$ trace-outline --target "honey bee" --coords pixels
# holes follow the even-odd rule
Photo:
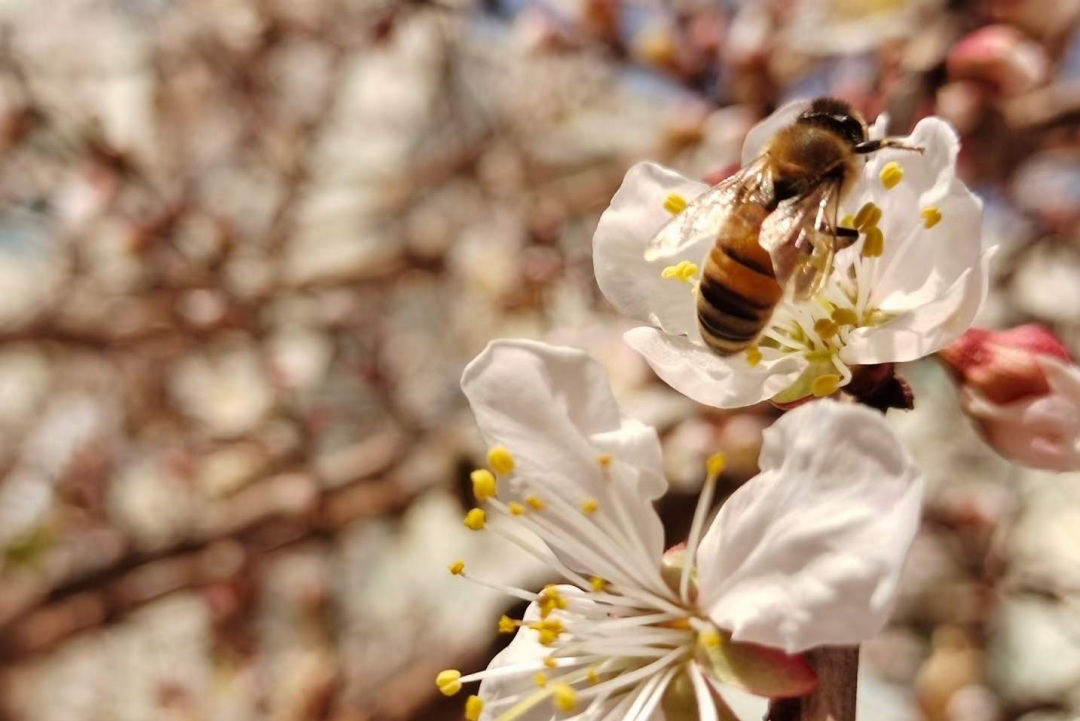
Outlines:
[[[923,152],[892,138],[869,140],[866,122],[850,104],[833,98],[820,98],[788,108],[794,120],[768,140],[760,156],[692,202],[657,234],[646,251],[647,261],[668,255],[707,239],[713,240],[697,290],[697,316],[702,338],[711,349],[722,355],[735,355],[755,343],[789,287],[796,301],[814,298],[831,272],[836,251],[852,244],[858,237],[858,231],[838,225],[839,205],[860,176],[865,155],[887,147]]]

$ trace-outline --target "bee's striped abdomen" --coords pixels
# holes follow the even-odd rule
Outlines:
[[[783,295],[783,289],[776,281],[768,253],[758,243],[761,225],[769,210],[757,203],[746,203],[728,218],[706,260],[697,298],[697,312],[702,339],[720,355],[733,355],[751,346],[765,326]]]

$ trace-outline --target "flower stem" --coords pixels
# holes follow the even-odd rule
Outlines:
[[[855,721],[858,675],[859,647],[833,647],[816,649],[808,653],[810,663],[818,675],[819,685],[815,692],[801,700],[799,721]]]
[[[855,646],[820,648],[807,652],[806,657],[818,676],[818,687],[815,692],[802,698],[778,700],[773,702],[769,710],[768,721],[856,721],[856,707],[859,648]]]

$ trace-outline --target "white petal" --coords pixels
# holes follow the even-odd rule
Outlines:
[[[663,549],[663,529],[651,502],[666,491],[667,483],[663,476],[659,442],[655,430],[623,415],[612,395],[603,367],[583,351],[524,340],[495,340],[465,368],[461,387],[470,402],[481,432],[489,446],[505,446],[515,458],[516,470],[509,478],[500,479],[499,496],[503,501],[520,500],[534,490],[547,499],[562,498],[576,508],[588,497],[600,502],[597,518],[609,518],[645,551],[636,561],[658,567]],[[567,534],[578,534],[581,519],[570,520],[553,508],[543,516],[564,528]],[[606,576],[601,568],[583,569],[580,563],[563,557],[570,566],[616,581],[617,575]],[[615,456],[606,476],[597,458],[606,452]],[[596,536],[577,540],[595,547]],[[629,518],[616,517],[615,509],[621,506]],[[601,551],[609,555],[613,549],[604,547]],[[629,552],[629,547],[613,550]]]
[[[922,475],[880,414],[864,407],[819,400],[792,410],[766,431],[760,463],[763,472],[736,491],[720,511],[699,550],[699,580],[704,606],[714,622],[732,632],[733,638],[796,652],[815,646],[857,644],[879,631],[888,619],[906,553],[918,527],[922,492]]]
[[[661,275],[664,268],[684,260],[700,264],[708,249],[706,241],[689,247],[681,254],[649,262],[643,257],[648,243],[673,216],[663,206],[670,194],[678,194],[689,202],[706,190],[707,185],[689,180],[655,163],[639,163],[628,170],[621,187],[600,219],[593,241],[594,270],[599,287],[611,303],[623,314],[675,334],[697,333],[695,300],[690,285],[674,279],[665,279]]]
[[[767,348],[762,348],[763,359],[755,368],[748,365],[743,354],[727,357],[721,356],[704,346],[693,342],[687,338],[671,336],[649,327],[638,327],[627,332],[624,336],[625,341],[642,355],[660,378],[677,391],[702,404],[723,408],[740,407],[769,399],[794,382],[808,363],[802,356],[785,355]]]
[[[991,249],[983,254],[981,261],[960,276],[951,287],[942,293],[939,298],[906,312],[880,326],[855,329],[848,337],[846,347],[841,350],[840,357],[847,364],[873,364],[891,362],[907,362],[936,352],[963,334],[970,326],[982,306],[987,294],[990,275],[989,266],[995,251]]]
[[[954,174],[959,142],[952,127],[937,118],[927,118],[920,122],[905,142],[927,148],[923,155],[908,151],[886,150],[879,152],[866,165],[864,189],[846,205],[857,208],[870,199],[883,209],[880,225],[885,239],[884,253],[878,262],[870,297],[871,306],[890,309],[909,308],[935,300],[966,271],[976,265],[981,252],[982,203]],[[903,181],[887,190],[878,179],[881,169],[890,162],[899,163],[904,171]],[[926,229],[920,213],[931,206],[937,209],[943,218],[933,227]]]
[[[784,128],[794,123],[798,116],[809,107],[811,100],[803,99],[786,103],[766,118],[754,126],[748,133],[744,141],[741,162],[744,167],[759,157],[764,151],[764,147],[775,134]]]

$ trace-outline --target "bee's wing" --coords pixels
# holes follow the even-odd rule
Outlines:
[[[648,245],[644,256],[647,261],[678,255],[690,247],[704,241],[711,242],[715,241],[731,209],[738,203],[750,198],[760,201],[772,194],[772,184],[765,168],[765,156],[763,155],[708,190],[690,203],[658,232]]]
[[[835,208],[839,201],[840,183],[828,183],[805,196],[782,202],[763,224],[759,241],[761,245],[771,256],[775,275],[781,284],[790,282],[794,297],[799,300],[811,299],[819,291],[831,272],[838,243],[835,230],[835,219],[830,226],[826,219],[830,207]]]

